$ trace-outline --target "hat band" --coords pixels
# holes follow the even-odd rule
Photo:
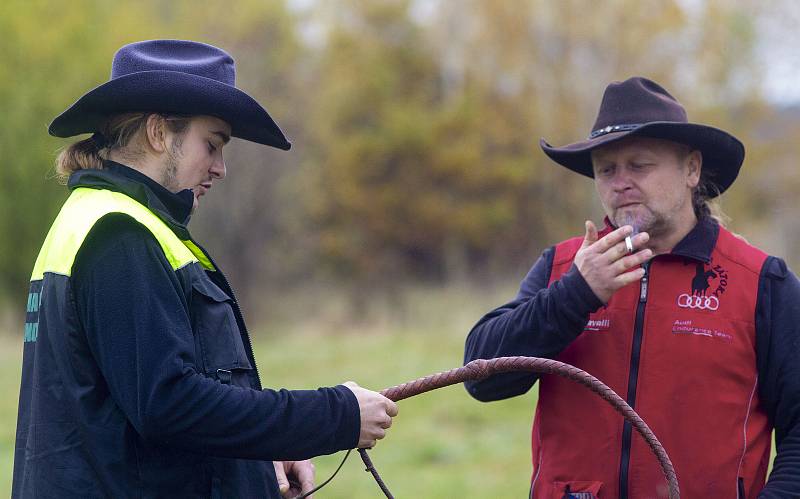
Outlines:
[[[623,124],[621,125],[610,125],[603,128],[598,129],[594,131],[589,135],[588,139],[593,139],[613,132],[626,131],[633,130],[642,126],[642,124]]]

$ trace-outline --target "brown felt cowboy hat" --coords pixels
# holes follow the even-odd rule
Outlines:
[[[706,125],[689,123],[684,107],[660,85],[643,77],[634,77],[622,82],[613,82],[607,86],[592,131],[587,139],[561,147],[553,147],[541,138],[540,145],[545,153],[556,162],[580,174],[593,178],[593,170],[590,153],[595,148],[632,136],[648,137],[668,140],[684,144],[701,151],[703,159],[703,176],[716,186],[717,192],[708,192],[712,197],[725,191],[735,180],[741,167],[745,153],[744,145],[732,135],[722,130]]]

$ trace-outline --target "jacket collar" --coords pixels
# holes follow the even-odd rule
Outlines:
[[[187,227],[191,215],[194,199],[193,193],[189,188],[176,193],[170,191],[149,177],[136,170],[114,161],[104,160],[103,169],[85,169],[74,172],[68,180],[68,187],[71,191],[79,187],[85,187],[99,189],[105,189],[125,194],[145,206],[162,220],[182,239],[190,238]]]
[[[714,219],[710,217],[702,217],[695,226],[672,250],[670,254],[695,259],[708,264],[711,260],[711,253],[716,245],[720,229],[719,223]]]
[[[684,238],[674,247],[669,254],[693,259],[708,263],[711,261],[711,254],[716,244],[719,234],[720,227],[717,221],[710,217],[702,217]],[[615,228],[606,216],[605,221],[606,228],[603,233],[609,232]]]

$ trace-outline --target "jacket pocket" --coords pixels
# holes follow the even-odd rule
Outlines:
[[[213,283],[205,280],[198,280],[192,284],[192,302],[191,309],[196,351],[203,373],[224,383],[230,383],[243,386],[249,386],[246,381],[246,375],[252,368],[244,346],[234,313],[232,299]]]
[[[598,499],[600,491],[602,487],[602,482],[596,481],[573,481],[563,482],[555,481],[552,495],[550,499]]]

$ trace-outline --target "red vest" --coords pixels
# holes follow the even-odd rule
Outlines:
[[[669,254],[656,256],[650,263],[646,283],[633,283],[615,293],[609,303],[591,315],[584,332],[556,358],[595,375],[627,400],[634,395],[634,407],[664,445],[677,472],[683,498],[736,498],[742,486],[747,498],[755,498],[764,485],[770,450],[771,428],[758,396],[754,325],[759,273],[767,255],[721,228],[709,263]],[[569,492],[590,492],[600,499],[617,499],[620,495],[620,476],[626,467],[628,499],[668,497],[666,482],[655,457],[635,430],[627,440],[623,436],[623,419],[608,403],[578,384],[555,376],[543,376],[540,380],[540,393],[532,432],[533,498],[562,499],[569,485]],[[575,238],[556,245],[550,283],[568,271],[583,238]]]

